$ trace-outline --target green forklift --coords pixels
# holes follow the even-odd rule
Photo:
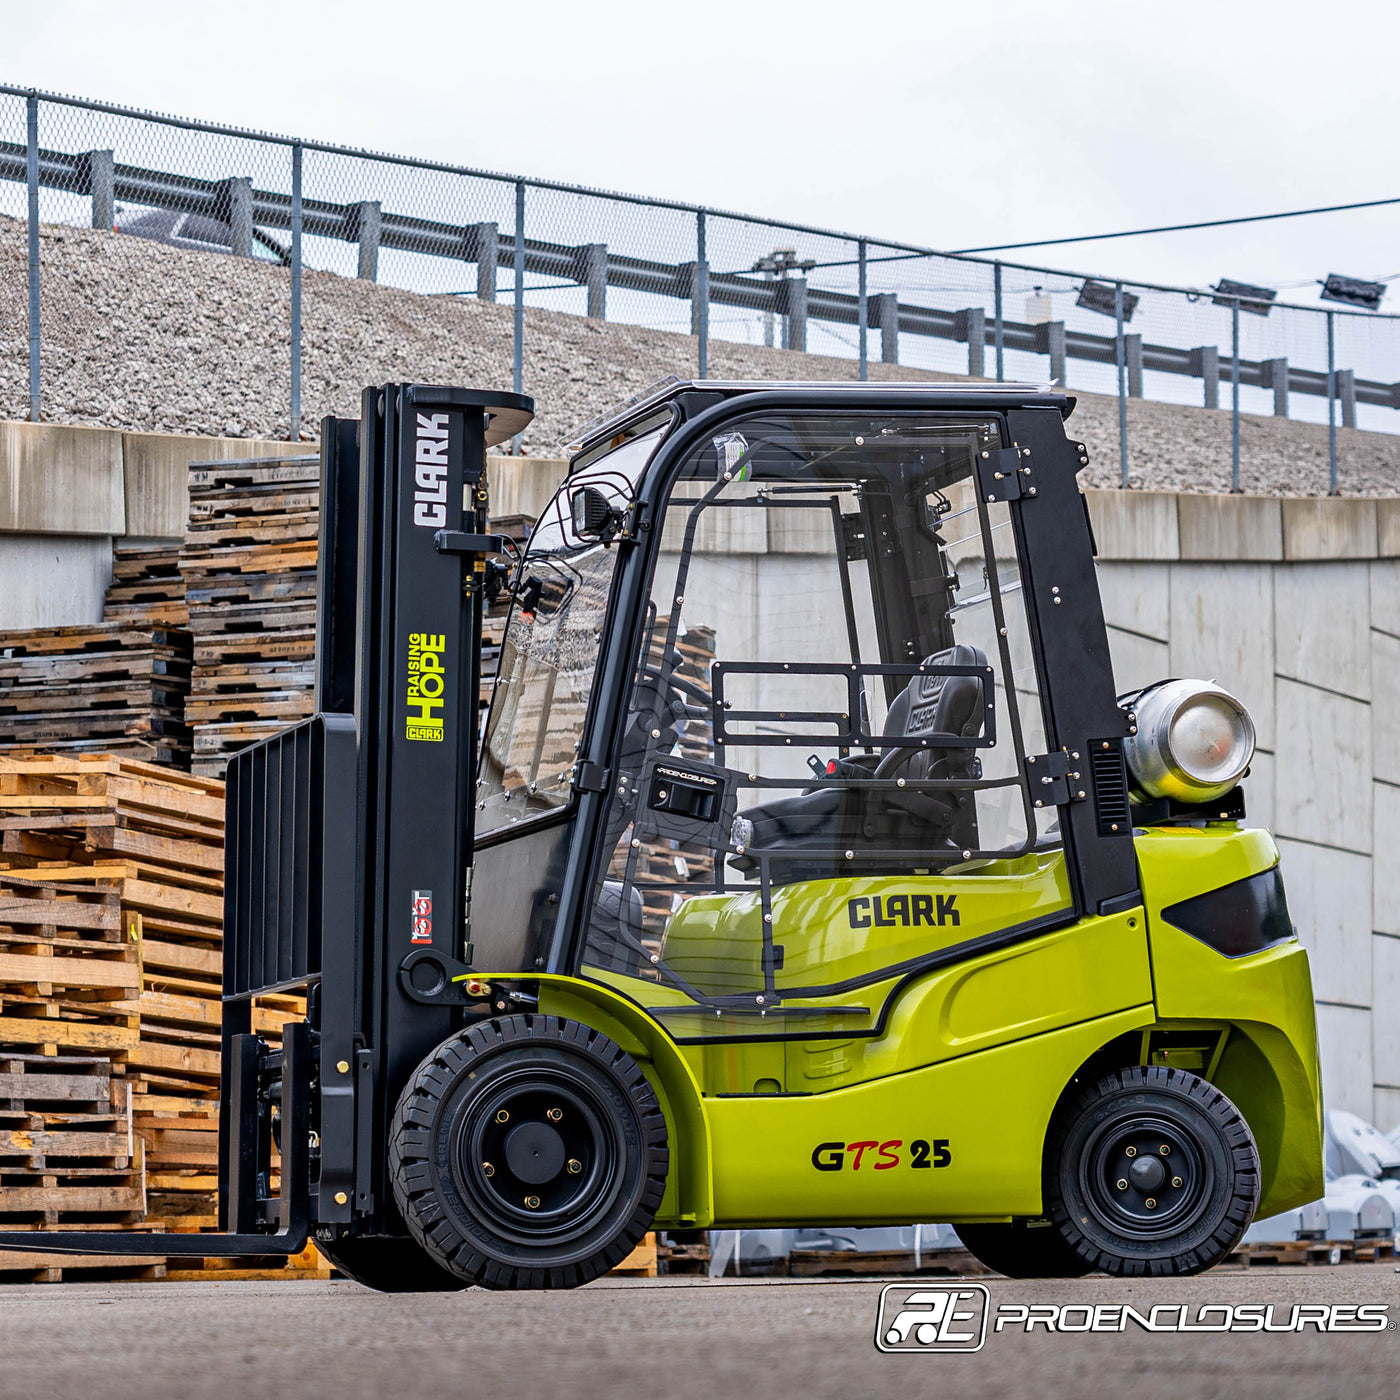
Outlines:
[[[1074,399],[1027,385],[702,383],[665,384],[583,434],[562,485],[517,558],[487,527],[485,449],[520,429],[533,406],[518,396],[413,384],[366,389],[361,418],[324,423],[317,716],[236,758],[230,769],[221,1181],[225,1235],[191,1237],[190,1253],[266,1254],[315,1242],[347,1274],[384,1291],[579,1286],[617,1266],[648,1230],[950,1222],[976,1257],[1009,1276],[1191,1275],[1229,1255],[1256,1213],[1274,1215],[1322,1194],[1321,1095],[1308,961],[1289,918],[1274,840],[1246,823],[1243,790],[1255,739],[1245,706],[1214,683],[1174,678],[1121,697],[1114,686],[1087,506],[1075,480],[1088,455],[1065,431]],[[253,999],[290,988],[309,995],[309,1016],[274,1047],[250,1030]],[[510,600],[484,735],[476,721],[483,615],[490,598]],[[133,1250],[133,1234],[66,1236],[68,1248]],[[0,1247],[62,1248],[65,1236],[11,1232]]]

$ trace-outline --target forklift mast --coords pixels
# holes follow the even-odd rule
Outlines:
[[[299,1252],[314,1225],[357,1221],[368,1233],[382,1228],[388,1200],[382,1174],[386,1119],[412,1069],[463,1021],[449,978],[465,970],[466,866],[471,848],[480,676],[480,639],[488,558],[503,542],[486,534],[485,449],[513,437],[533,418],[533,401],[523,395],[392,383],[364,390],[360,420],[323,420],[315,716],[235,755],[227,770],[219,1234],[0,1232],[0,1248],[206,1256]],[[286,1025],[280,1048],[251,1031],[257,997],[296,991],[308,996],[308,1021]]]

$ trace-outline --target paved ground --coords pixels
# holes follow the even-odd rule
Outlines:
[[[1400,1394],[1400,1329],[1365,1335],[1116,1335],[991,1334],[978,1355],[893,1356],[876,1353],[872,1341],[880,1283],[860,1281],[731,1281],[715,1285],[680,1279],[654,1282],[612,1280],[569,1294],[377,1295],[350,1283],[83,1284],[0,1288],[0,1396],[40,1400],[152,1400],[297,1396],[297,1400],[426,1400],[430,1397],[591,1398],[843,1397],[976,1396],[1145,1400],[1202,1396],[1364,1400]],[[1102,1278],[1046,1284],[989,1280],[993,1314],[1000,1303],[1275,1304],[1280,1318],[1295,1304],[1389,1304],[1389,1317],[1400,1323],[1400,1273],[1388,1264],[1222,1274],[1187,1281],[1125,1284]]]

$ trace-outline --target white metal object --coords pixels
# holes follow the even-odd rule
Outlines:
[[[1345,1176],[1329,1183],[1324,1200],[1328,1214],[1328,1239],[1342,1241],[1353,1239],[1385,1239],[1395,1234],[1395,1213],[1386,1195],[1374,1180],[1357,1174]]]
[[[1214,801],[1229,792],[1245,774],[1255,749],[1255,727],[1244,705],[1230,693],[1209,681],[1172,679],[1147,691],[1135,701],[1136,733],[1125,740],[1124,753],[1136,787],[1148,796],[1194,803]]]
[[[1400,1146],[1357,1115],[1341,1110],[1329,1110],[1326,1115],[1325,1164],[1329,1178],[1358,1174],[1369,1178],[1400,1177]]]

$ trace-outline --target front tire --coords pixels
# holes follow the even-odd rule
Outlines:
[[[1199,1273],[1219,1262],[1235,1248],[1258,1207],[1261,1165],[1252,1132],[1236,1106],[1207,1080],[1176,1068],[1134,1066],[1104,1077],[1063,1105],[1052,1122],[1045,1160],[1045,1210],[1068,1246],[1090,1268],[1122,1276],[1179,1276]]]
[[[1006,1223],[966,1224],[955,1227],[958,1237],[966,1249],[985,1266],[1009,1278],[1022,1279],[1065,1277],[1081,1277],[1092,1269],[1070,1246],[1052,1222],[1016,1220]]]
[[[655,1093],[635,1061],[609,1039],[584,1025],[549,1016],[521,1015],[482,1023],[441,1044],[419,1067],[402,1093],[391,1125],[388,1160],[396,1201],[413,1237],[441,1267],[460,1278],[495,1289],[575,1287],[600,1276],[624,1259],[649,1228],[665,1188],[669,1159],[664,1118]]]
[[[414,1239],[391,1237],[345,1237],[338,1239],[322,1239],[317,1237],[316,1247],[340,1273],[359,1284],[384,1293],[412,1293],[458,1291],[469,1286],[469,1281],[443,1269]]]

